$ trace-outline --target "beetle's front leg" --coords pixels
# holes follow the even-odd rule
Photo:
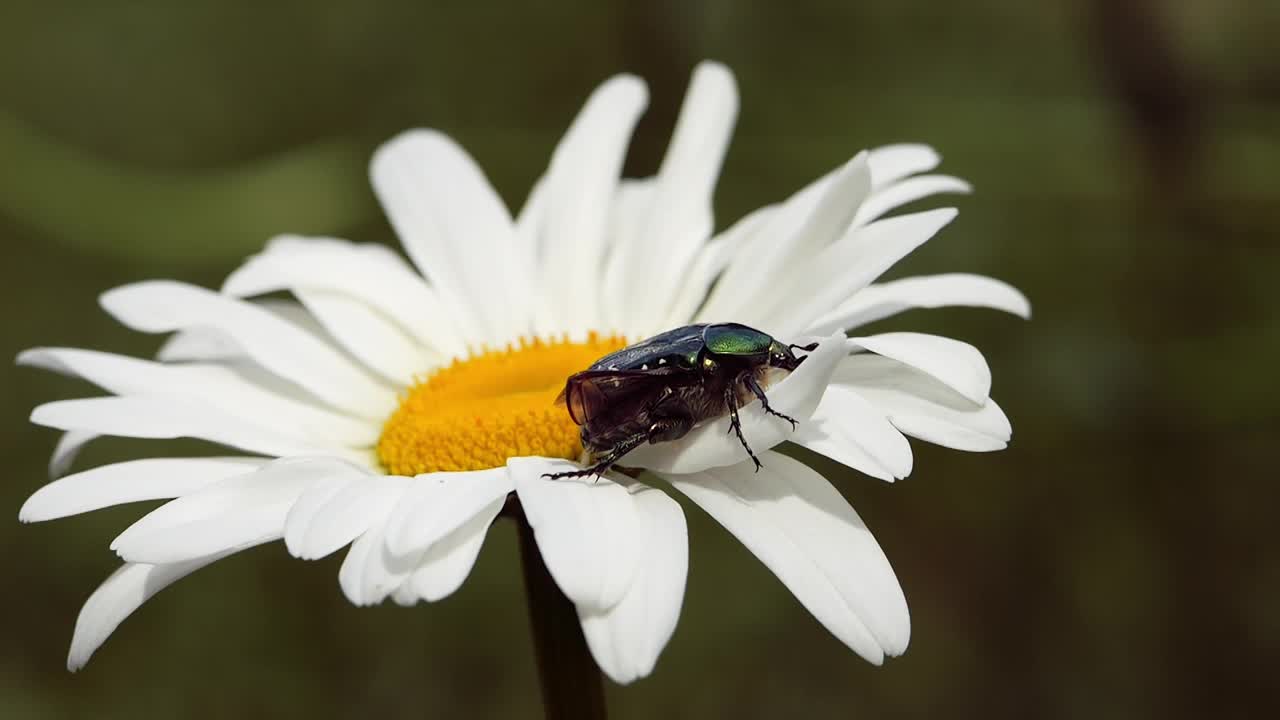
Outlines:
[[[754,375],[750,373],[746,373],[743,377],[742,381],[751,392],[760,400],[763,410],[768,414],[784,419],[790,423],[794,432],[798,424],[795,419],[783,413],[774,410],[770,405],[764,390],[759,384]]]
[[[757,472],[761,469],[762,465],[747,442],[742,432],[740,419],[738,413],[736,391],[734,384],[730,384],[725,388],[724,400],[730,416],[730,431],[735,432],[741,444],[745,448],[755,465],[755,471]]]
[[[639,432],[628,436],[613,446],[603,457],[590,467],[579,470],[547,474],[543,474],[542,477],[553,479],[594,476],[598,479],[618,461],[629,452],[645,442],[649,437],[647,432]]]

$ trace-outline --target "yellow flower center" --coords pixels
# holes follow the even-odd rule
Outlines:
[[[554,402],[569,375],[589,367],[597,358],[626,346],[623,339],[616,336],[602,338],[592,333],[585,342],[525,340],[504,350],[484,352],[441,369],[411,387],[384,426],[376,448],[379,460],[389,473],[408,476],[437,471],[467,471],[504,466],[509,457],[542,456],[577,460],[582,452],[578,429],[563,406]]]

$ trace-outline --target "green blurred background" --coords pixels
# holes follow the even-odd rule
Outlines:
[[[1276,450],[1280,193],[1280,3],[1250,0],[676,2],[400,3],[44,2],[5,0],[0,6],[0,265],[2,356],[33,345],[89,346],[148,356],[160,340],[121,329],[95,305],[100,291],[133,280],[165,276],[213,286],[272,234],[289,230],[395,243],[366,183],[366,158],[380,141],[409,126],[436,126],[458,138],[478,159],[509,204],[517,208],[586,94],[608,75],[626,69],[647,78],[653,98],[627,166],[633,176],[655,170],[693,65],[703,57],[726,61],[739,77],[743,111],[716,198],[719,226],[784,195],[868,146],[906,140],[929,141],[945,154],[943,169],[975,182],[957,223],[893,271],[896,275],[958,270],[998,275],[1028,292],[1037,314],[1031,323],[980,310],[916,312],[880,325],[953,335],[979,345],[992,365],[995,394],[1014,422],[1015,440],[1006,452],[976,456],[917,443],[914,475],[893,487],[859,475],[835,478],[891,557],[913,610],[913,642],[906,656],[874,669],[833,639],[741,545],[691,507],[691,572],[681,624],[651,679],[608,691],[614,717],[1261,717],[1275,711],[1280,652]],[[45,481],[55,432],[27,425],[28,410],[43,401],[89,394],[84,383],[0,365],[5,410],[0,441],[8,477],[0,491],[8,587],[0,600],[0,717],[533,717],[540,711],[514,532],[500,523],[463,590],[436,606],[351,608],[335,580],[339,560],[294,562],[278,543],[216,565],[167,590],[127,621],[79,675],[63,670],[77,608],[116,562],[106,543],[140,512],[136,506],[27,527],[15,521],[22,500]],[[101,440],[86,451],[77,467],[146,454],[189,452],[183,445]]]

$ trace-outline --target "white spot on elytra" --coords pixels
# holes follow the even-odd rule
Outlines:
[[[646,370],[646,372],[649,368],[650,367],[646,364],[644,364],[641,366],[641,370]]]
[[[667,362],[665,358],[660,358],[658,361],[658,365],[663,365]]]

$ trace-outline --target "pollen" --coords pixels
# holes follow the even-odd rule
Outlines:
[[[413,384],[402,396],[398,408],[385,423],[376,450],[383,467],[392,474],[410,476],[428,472],[477,470],[503,466],[511,456],[541,456],[577,460],[582,452],[578,429],[564,406],[555,401],[569,375],[587,368],[598,358],[625,346],[625,340],[617,336],[603,337],[593,333],[583,343],[566,340],[522,340],[502,350],[488,350],[460,359]]]

